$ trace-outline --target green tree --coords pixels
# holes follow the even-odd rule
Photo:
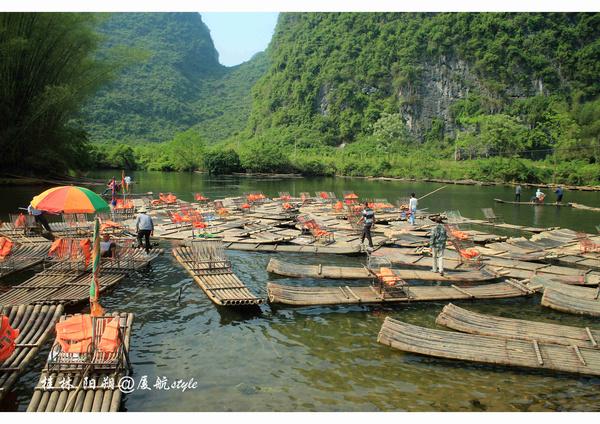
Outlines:
[[[203,156],[205,149],[205,145],[199,133],[195,130],[191,129],[184,132],[179,133],[168,143],[167,148],[173,164],[173,169],[179,171],[193,171],[199,169],[203,164]]]
[[[0,129],[0,165],[4,169],[63,172],[70,168],[81,167],[81,153],[86,151],[86,137],[77,122],[73,120],[82,104],[102,84],[110,79],[112,66],[108,61],[95,58],[93,54],[98,44],[98,38],[95,29],[98,19],[95,14],[69,13],[0,13]]]
[[[220,148],[215,150],[209,151],[204,155],[204,165],[209,174],[219,175],[230,174],[234,172],[238,172],[242,170],[240,159],[236,151],[232,149],[221,150]]]

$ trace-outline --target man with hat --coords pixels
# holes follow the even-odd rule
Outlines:
[[[443,257],[447,239],[447,233],[445,228],[442,223],[443,223],[442,218],[438,216],[439,217],[433,217],[430,219],[438,224],[432,229],[430,239],[430,244],[432,251],[433,261],[432,272],[439,272],[440,275],[444,276],[443,267]]]
[[[137,238],[139,246],[142,247],[142,238],[144,238],[145,244],[145,248],[147,254],[150,250],[150,236],[153,235],[154,226],[152,218],[147,214],[147,210],[143,207],[138,210],[139,213],[136,219],[136,226]]]

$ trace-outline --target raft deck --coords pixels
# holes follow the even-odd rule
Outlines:
[[[17,245],[11,253],[5,258],[0,260],[0,277],[3,277],[13,273],[18,272],[42,263],[47,256],[51,245],[49,241],[44,241],[46,242],[21,244]]]
[[[324,287],[299,287],[276,284],[271,282],[267,283],[268,298],[270,303],[303,306],[354,304],[371,304],[452,300],[462,300],[510,298],[533,294],[535,290],[515,281],[505,281],[505,282],[473,286],[466,288],[453,285],[447,286],[410,286],[408,290],[409,296],[403,295],[399,296],[382,293],[379,288],[372,286],[352,287],[346,286]]]
[[[4,315],[8,316],[11,327],[20,330],[20,334],[16,340],[16,346],[15,350],[10,357],[3,361],[0,361],[0,402],[15,382],[20,374],[24,372],[27,366],[36,356],[40,348],[46,341],[54,330],[54,326],[63,312],[64,308],[62,305],[19,305],[17,306],[0,306],[0,313]]]
[[[86,374],[81,370],[55,370],[47,363],[42,372],[26,412],[119,412],[122,394],[118,386],[119,380],[128,373],[125,367],[117,369],[94,370]],[[134,315],[130,313],[112,313],[115,317],[119,316],[126,324],[123,339],[125,350],[129,352],[132,324]],[[60,383],[70,381],[70,385]],[[95,385],[90,384],[93,380]],[[62,316],[61,320],[67,317]],[[124,362],[125,358],[120,359]]]
[[[379,343],[404,351],[435,357],[462,360],[497,365],[506,365],[589,375],[600,375],[600,349],[584,347],[562,345],[535,341],[517,340],[510,338],[477,335],[426,328],[405,323],[387,317],[382,326],[377,339]]]

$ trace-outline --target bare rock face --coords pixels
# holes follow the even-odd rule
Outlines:
[[[401,88],[397,94],[400,100],[400,112],[404,119],[409,130],[420,139],[430,127],[434,118],[440,119],[445,123],[445,133],[453,133],[455,129],[450,112],[450,107],[454,102],[467,96],[470,90],[477,86],[478,90],[483,90],[475,74],[471,71],[467,62],[460,59],[441,56],[434,62],[425,64],[420,82],[414,86]]]

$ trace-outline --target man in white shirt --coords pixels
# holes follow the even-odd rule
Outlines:
[[[109,234],[104,234],[103,239],[100,243],[100,249],[101,257],[109,257],[114,259],[116,256],[116,243],[110,241],[111,238]]]
[[[43,211],[41,210],[36,209],[30,204],[27,209],[29,214],[33,216],[36,222],[41,225],[44,229],[50,233],[52,233],[51,229]]]
[[[411,225],[415,225],[415,220],[417,208],[418,201],[417,200],[415,193],[411,193],[411,197],[409,201],[409,208],[410,214],[409,221]]]
[[[145,248],[147,254],[150,250],[150,236],[153,235],[154,226],[152,218],[147,214],[145,208],[141,208],[137,217],[136,222],[136,228],[138,243],[141,248],[142,244],[142,238],[144,238],[145,244]]]

